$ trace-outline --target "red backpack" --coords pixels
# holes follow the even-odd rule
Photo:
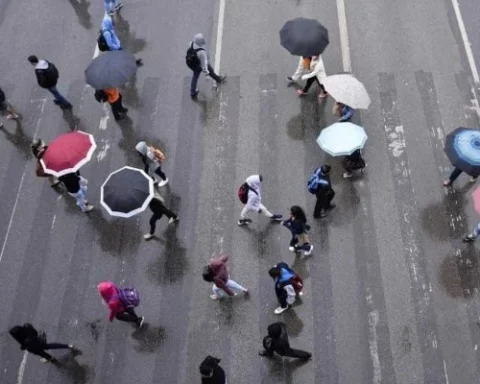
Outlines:
[[[237,194],[238,196],[240,201],[244,204],[246,204],[248,201],[248,193],[250,190],[254,192],[254,193],[258,195],[257,191],[253,188],[250,187],[247,182],[243,182],[238,189]]]

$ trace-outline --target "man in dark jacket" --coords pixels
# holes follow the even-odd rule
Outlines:
[[[259,356],[273,357],[274,352],[281,356],[305,359],[310,359],[312,355],[308,352],[291,348],[289,343],[286,325],[281,322],[276,322],[278,323],[273,323],[268,326],[268,335],[263,340],[263,346],[266,350],[259,352]]]
[[[62,109],[70,109],[73,107],[68,100],[58,91],[57,87],[57,83],[59,75],[58,71],[54,64],[49,62],[45,60],[40,60],[34,55],[28,56],[28,60],[35,68],[35,72],[37,80],[39,86],[51,92],[54,97],[54,103]]]
[[[220,359],[211,356],[207,356],[202,362],[199,367],[200,372],[202,381],[202,384],[226,384],[226,376],[224,371],[219,365]]]
[[[314,218],[323,218],[327,216],[327,210],[335,208],[335,204],[331,203],[331,202],[335,196],[335,193],[332,187],[330,179],[330,175],[331,167],[325,163],[320,169],[320,178],[322,182],[319,184],[319,188],[316,194],[316,203],[314,211]]]
[[[154,235],[155,230],[156,226],[156,221],[160,220],[165,214],[169,219],[168,223],[170,224],[174,223],[179,220],[178,216],[167,208],[163,203],[163,198],[159,194],[155,194],[153,198],[149,204],[149,207],[153,214],[151,217],[149,222],[150,226],[150,232],[144,235],[144,239],[147,240],[151,239]]]
[[[58,180],[64,184],[65,188],[70,195],[76,198],[77,204],[83,212],[89,212],[95,207],[87,202],[86,198],[86,194],[88,181],[80,176],[80,174],[78,171],[75,173],[70,173],[59,177]]]

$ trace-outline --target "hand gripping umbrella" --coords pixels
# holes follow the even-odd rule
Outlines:
[[[67,174],[76,172],[85,164],[90,160],[96,147],[94,139],[92,135],[81,131],[74,131],[60,136],[50,142],[45,152],[40,161],[45,173],[59,177]]]
[[[336,75],[328,76],[321,81],[326,90],[336,101],[344,104],[356,109],[367,109],[371,102],[370,98],[363,84],[352,75],[348,74],[340,74]]]
[[[85,71],[86,82],[97,90],[120,87],[124,85],[136,74],[137,66],[135,57],[127,51],[119,50],[121,51],[108,51],[95,58],[90,64]]]
[[[321,134],[320,134],[316,141],[323,150],[333,156],[344,156],[352,154],[356,150],[363,148],[368,136],[363,128],[349,122],[343,122],[339,123],[336,123],[322,130]]]
[[[126,218],[131,217],[145,210],[148,206],[154,195],[153,180],[142,170],[126,166],[109,175],[101,188],[101,204],[107,210],[109,214],[113,216]]]
[[[461,127],[459,127],[449,134],[447,136],[445,144],[445,151],[452,165],[471,176],[476,177],[480,175],[480,131],[476,129]]]
[[[281,45],[289,51],[292,55],[303,56],[315,56],[321,54],[325,49],[329,43],[328,30],[315,19],[297,18],[286,22],[280,31],[280,39]]]

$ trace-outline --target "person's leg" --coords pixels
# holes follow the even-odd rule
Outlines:
[[[43,345],[43,347],[45,350],[54,349],[71,349],[71,346],[65,344],[53,342],[54,343],[47,343]]]
[[[332,199],[333,200],[335,196],[335,192],[332,190],[330,190],[327,195],[326,202],[326,209],[334,208],[335,206],[336,205],[332,203]]]
[[[311,357],[311,353],[304,351],[291,348],[290,348],[285,352],[284,356],[291,357],[295,358],[308,359]]]
[[[463,239],[464,242],[472,242],[476,240],[480,233],[480,221],[475,228],[470,234],[466,235]]]
[[[314,210],[314,215],[313,213],[314,218],[320,218],[322,214],[323,209],[322,209],[324,204],[323,201],[323,196],[322,196],[318,194],[316,196],[316,202]]]
[[[463,171],[462,172],[459,168],[455,167],[451,173],[449,177],[444,183],[445,186],[448,186],[452,184],[460,175]]]
[[[86,202],[84,189],[80,188],[80,190],[75,194],[77,205],[78,206],[79,206],[83,213],[87,211],[87,206]]]
[[[162,171],[161,166],[159,166],[155,169],[154,173],[158,175],[162,180],[167,180],[167,178],[164,172]]]
[[[316,77],[312,77],[308,79],[307,79],[306,83],[302,91],[303,93],[307,93],[312,84],[314,83],[317,78]]]
[[[159,213],[161,214],[154,213],[151,217],[149,222],[150,226],[150,235],[153,235],[155,231],[156,227],[156,222],[162,218],[163,214]]]
[[[267,217],[270,218],[272,218],[274,215],[270,212],[268,210],[264,205],[260,203],[259,207],[259,213],[261,213]]]
[[[28,351],[31,353],[41,357],[44,362],[55,361],[56,359],[51,355],[43,350],[36,350],[34,351]]]
[[[7,119],[11,119],[15,120],[20,119],[20,115],[16,112],[12,105],[7,101],[5,101],[5,107],[8,114],[7,117]]]
[[[198,91],[197,87],[198,79],[202,71],[201,69],[197,69],[192,71],[193,73],[191,82],[190,93],[191,97],[193,97],[197,95]]]
[[[123,97],[121,93],[119,93],[119,98],[116,103],[117,103],[118,107],[120,113],[126,114],[128,112],[128,108],[126,108],[123,104]]]
[[[118,320],[126,322],[130,322],[137,323],[138,325],[139,318],[133,311],[133,314],[132,314],[129,307],[129,309],[128,309],[121,313],[116,314],[116,316],[115,316],[117,319]]]
[[[248,205],[245,205],[240,214],[240,218],[237,223],[238,225],[243,226],[241,225],[246,225],[252,222],[252,220],[246,216],[250,210],[250,208],[248,208]]]
[[[216,74],[213,68],[209,63],[207,67],[208,68],[209,74],[217,83],[221,83],[223,80],[220,76]]]
[[[52,87],[48,88],[48,91],[50,91],[54,97],[55,99],[55,103],[59,104],[61,106],[66,107],[71,105],[67,99],[63,97],[63,96],[58,90],[56,86],[54,87]]]
[[[216,300],[226,296],[226,293],[221,289],[214,284],[213,284],[212,288],[213,294],[209,296],[212,300]]]
[[[275,292],[280,306],[274,310],[275,315],[276,314],[280,314],[289,308],[289,306],[287,302],[287,298],[288,296],[284,289],[275,287]]]
[[[241,292],[248,292],[248,290],[246,288],[239,284],[235,281],[230,279],[229,278],[226,284],[228,287],[234,291]]]
[[[114,115],[114,120],[119,120],[121,119],[123,115],[119,112],[118,107],[119,106],[115,103],[110,103],[111,108],[113,116]]]

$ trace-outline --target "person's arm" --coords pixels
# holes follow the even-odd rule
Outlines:
[[[295,72],[292,76],[293,79],[295,80],[301,77],[301,76],[304,71],[303,57],[301,57],[300,56],[299,61],[297,68]]]
[[[201,67],[203,72],[208,75],[209,75],[208,66],[208,59],[206,51],[204,49],[200,49],[202,50],[197,51],[197,57],[199,58]]]
[[[321,67],[320,62],[316,62],[314,67],[312,71],[302,76],[302,80],[306,80],[313,77],[317,76],[321,70]]]
[[[223,280],[217,277],[215,277],[214,280],[214,282],[216,286],[224,291],[230,296],[234,296],[234,294],[229,288]]]
[[[103,35],[106,41],[108,46],[109,46],[110,50],[119,50],[120,48],[120,43],[118,39],[111,30],[104,30],[103,33]]]
[[[344,106],[342,113],[342,115],[339,120],[339,122],[343,122],[348,120],[351,119],[354,113],[354,109],[348,106]]]

